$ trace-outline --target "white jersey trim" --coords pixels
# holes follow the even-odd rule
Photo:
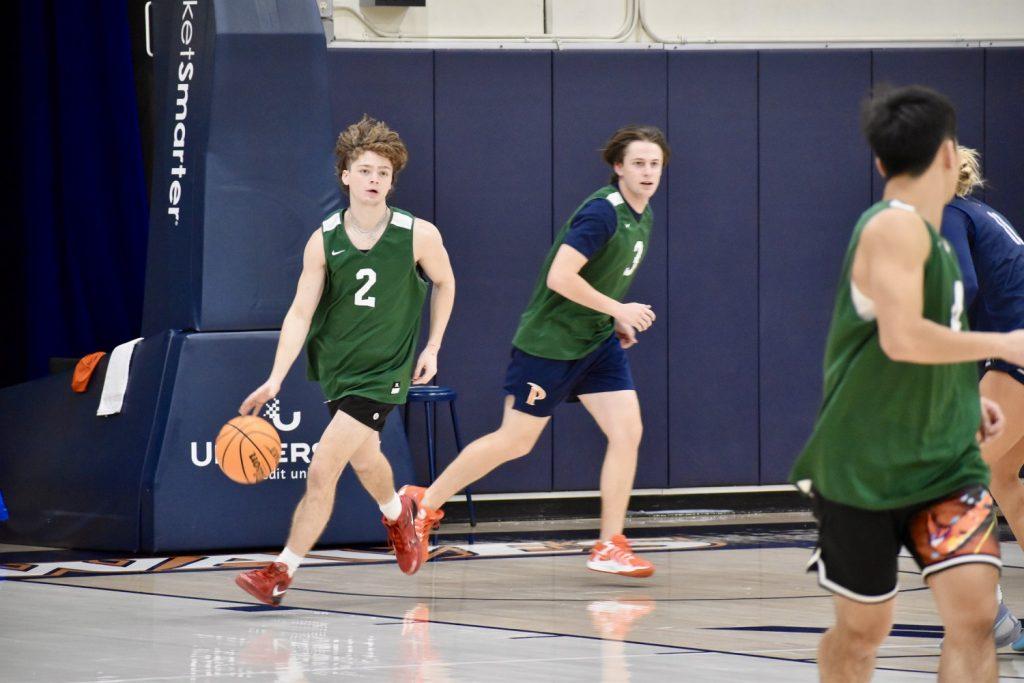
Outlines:
[[[865,321],[873,321],[876,316],[875,304],[872,299],[867,296],[859,290],[851,277],[850,283],[851,299],[854,307],[859,317]]]
[[[409,230],[411,230],[413,225],[413,218],[408,215],[394,212],[392,217],[391,224],[397,227]]]
[[[620,193],[617,191],[606,196],[606,200],[613,206],[616,207],[622,204],[624,200]]]
[[[324,220],[322,224],[322,228],[324,232],[328,232],[334,230],[341,222],[341,216],[340,212],[338,212],[333,214],[325,220]]]
[[[917,213],[916,208],[913,206],[896,199],[894,199],[889,201],[889,207],[891,208]]]

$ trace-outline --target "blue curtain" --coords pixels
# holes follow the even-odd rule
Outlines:
[[[14,94],[7,130],[13,134],[7,144],[15,182],[4,187],[9,265],[2,279],[9,298],[9,329],[2,337],[0,383],[8,384],[46,374],[49,357],[75,357],[111,347],[138,335],[141,323],[148,211],[132,62],[127,0],[79,2],[26,0],[17,3],[13,60]]]

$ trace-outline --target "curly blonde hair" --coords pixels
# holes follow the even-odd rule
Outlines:
[[[371,151],[391,161],[393,169],[393,185],[408,160],[408,150],[398,134],[384,122],[365,114],[358,122],[347,127],[338,137],[335,149],[336,161],[336,174],[343,190],[347,193],[347,186],[341,183],[342,172],[349,169],[352,162],[365,152]]]
[[[959,173],[956,191],[957,196],[965,198],[972,194],[975,189],[985,184],[980,168],[980,156],[977,150],[960,145],[958,145]]]

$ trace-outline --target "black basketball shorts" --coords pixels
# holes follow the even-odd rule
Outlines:
[[[347,395],[327,403],[332,419],[339,410],[361,423],[378,432],[383,430],[387,416],[395,408],[397,404],[383,403],[359,396],[353,395]]]
[[[807,571],[817,571],[819,585],[832,592],[862,603],[880,603],[892,598],[898,591],[898,556],[902,545],[906,547],[922,571],[922,579],[938,572],[964,563],[987,563],[1001,568],[998,526],[991,495],[983,485],[972,485],[927,502],[909,507],[879,511],[856,508],[825,499],[817,492],[812,493],[812,505],[819,529],[818,545],[807,566]]]

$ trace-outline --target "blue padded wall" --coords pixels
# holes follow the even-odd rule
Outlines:
[[[142,335],[149,336],[170,328],[196,328],[202,294],[201,270],[203,258],[202,233],[206,167],[205,149],[209,128],[216,35],[213,5],[198,2],[184,18],[171,3],[157,2],[153,7],[154,138]],[[192,57],[183,59],[181,51]]]
[[[435,54],[436,223],[443,234],[458,280],[456,306],[440,358],[439,371],[442,381],[460,391],[460,416],[466,441],[496,429],[500,422],[504,392],[502,388],[513,333],[530,294],[538,269],[551,242],[551,54],[547,52],[518,53],[514,56],[497,52],[442,51]],[[546,431],[531,455],[498,468],[475,488],[480,491],[534,491],[551,489],[551,430]],[[454,455],[450,430],[442,418],[440,464],[448,464]]]
[[[760,225],[759,240],[761,484],[784,482],[793,461],[809,435],[821,398],[823,350],[841,263],[855,221],[871,202],[869,150],[859,131],[859,105],[870,85],[870,53],[858,51],[819,53],[798,51],[760,53],[759,122]]]
[[[440,379],[459,390],[466,441],[493,429],[500,419],[501,387],[511,336],[552,236],[583,197],[607,179],[597,150],[613,128],[633,120],[665,125],[676,152],[654,206],[657,219],[652,248],[630,298],[653,302],[660,319],[632,355],[647,427],[637,482],[638,487],[781,482],[806,438],[821,397],[821,358],[838,270],[853,223],[880,189],[858,122],[860,104],[874,82],[923,82],[946,92],[958,106],[962,141],[983,148],[989,200],[1020,226],[1024,221],[1024,146],[1017,114],[1024,102],[1024,49],[703,53],[615,52],[329,51],[333,133],[366,111],[390,121],[404,136],[412,154],[394,202],[438,223],[450,249],[460,286],[455,313],[441,360]],[[480,490],[534,490],[594,488],[604,441],[580,406],[564,406],[532,458],[502,468],[482,483]],[[455,452],[445,416],[439,419],[442,465]]]
[[[99,418],[96,413],[103,387],[109,356],[100,361],[85,393],[74,393],[70,386],[72,372],[61,373],[0,390],[0,478],[10,519],[0,527],[0,542],[51,546],[140,551],[140,505],[145,496],[146,453],[154,423],[160,421],[159,397],[172,334],[165,333],[138,343],[132,361],[132,374],[122,414]]]
[[[610,173],[598,151],[617,128],[630,123],[651,124],[666,128],[666,55],[662,52],[615,52],[567,51],[554,54],[554,110],[553,114],[554,228],[556,232],[587,195],[608,182]],[[644,424],[644,434],[636,480],[637,489],[667,486],[669,396],[667,379],[669,312],[666,273],[670,241],[664,189],[669,177],[662,175],[662,191],[653,198],[655,222],[649,246],[627,300],[651,304],[659,318],[652,328],[640,336],[640,343],[628,352],[640,398]],[[597,489],[606,442],[590,416],[578,403],[559,406],[554,419],[554,486],[555,490]]]
[[[956,108],[959,140],[962,144],[981,150],[984,160],[984,53],[980,50],[948,49],[896,49],[892,50],[874,50],[873,57],[872,78],[875,86],[886,83],[896,86],[918,84],[932,87],[950,98]],[[880,199],[884,186],[884,180],[877,172],[872,174],[873,196]],[[978,192],[977,197],[984,198],[984,192]]]
[[[158,3],[157,91],[161,104],[156,133],[143,334],[148,336],[166,329],[240,330],[278,327],[290,303],[301,266],[302,248],[312,229],[339,203],[339,193],[332,179],[330,118],[323,28],[314,3],[268,3],[255,0],[219,0],[167,10],[171,3]]]
[[[365,113],[385,121],[400,134],[409,151],[409,163],[399,176],[395,190],[389,202],[429,221],[434,219],[434,113],[433,52],[424,50],[328,50],[329,88],[332,112],[332,130],[335,137],[347,126],[356,121]]]
[[[985,112],[985,153],[983,167],[989,183],[985,195],[987,202],[1008,218],[1019,231],[1024,231],[1024,119],[1021,114],[1024,110],[1024,48],[986,49]]]
[[[141,341],[134,351],[122,412],[102,418],[95,415],[105,379],[106,359],[100,363],[85,394],[76,394],[69,388],[71,371],[0,390],[0,453],[25,456],[0,458],[0,477],[11,519],[0,527],[0,542],[141,552],[180,550],[279,547],[286,539],[295,504],[303,494],[310,459],[329,417],[317,384],[306,381],[302,367],[294,366],[283,382],[276,415],[265,408],[261,415],[273,421],[284,442],[281,464],[271,479],[254,486],[237,485],[221,473],[214,460],[212,443],[222,424],[235,414],[239,403],[262,379],[273,358],[278,334],[268,332],[188,333],[167,332]],[[349,467],[340,480],[334,514],[319,543],[384,542],[385,534],[377,505],[361,487]],[[391,414],[382,435],[382,447],[399,481],[408,481],[413,471],[398,412]]]
[[[305,491],[305,479],[313,451],[330,419],[319,385],[306,381],[302,364],[296,364],[285,379],[278,397],[278,416],[268,415],[266,406],[260,415],[273,421],[284,443],[281,462],[272,479],[253,486],[237,485],[222,474],[211,458],[212,441],[225,420],[233,416],[244,397],[263,380],[265,369],[272,365],[278,334],[274,332],[184,334],[176,337],[180,350],[170,355],[178,367],[165,380],[175,388],[162,413],[165,422],[151,441],[146,497],[143,506],[142,546],[160,551],[199,548],[275,547],[287,540],[293,510]],[[335,512],[320,538],[319,544],[384,541],[378,506],[359,483],[351,467],[346,467],[337,487]],[[408,481],[411,475],[410,459],[397,411],[388,418],[382,437],[382,447],[398,481]]]
[[[758,243],[757,52],[673,52],[668,62],[669,120],[667,133],[675,151],[670,168],[671,182],[664,191],[668,199],[669,259],[668,279],[669,309],[669,482],[670,487],[758,483]]]

